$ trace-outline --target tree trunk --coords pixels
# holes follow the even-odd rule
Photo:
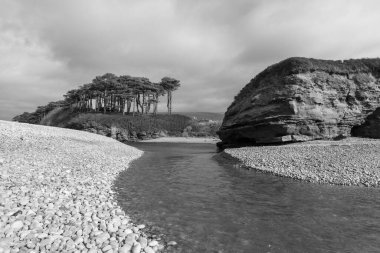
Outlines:
[[[148,94],[148,99],[147,108],[146,112],[147,110],[147,114],[150,112],[151,106],[153,99],[152,97],[151,99],[151,94]]]
[[[159,100],[158,102],[159,97],[157,93],[155,96],[154,108],[154,112],[153,112],[155,116],[157,113],[157,108],[158,104]]]
[[[140,94],[138,94],[137,99],[137,111],[139,114],[141,110],[141,113],[143,113],[142,108],[142,99]]]
[[[121,104],[122,110],[122,114],[125,115],[125,103],[126,99],[124,97],[122,100],[122,106]]]
[[[132,100],[129,98],[127,101],[127,114],[131,113],[130,112]]]
[[[112,112],[114,109],[114,97],[112,94],[110,97],[110,111]]]
[[[142,110],[142,114],[144,114],[144,110],[145,104],[146,103],[145,100],[145,95],[143,91],[142,96],[142,104],[141,108]]]
[[[170,114],[172,114],[172,92],[170,92]]]
[[[135,110],[136,102],[136,98],[133,98],[133,116],[135,116]]]
[[[107,101],[107,109],[109,109],[110,113],[112,110],[112,95],[110,96],[108,96]],[[105,111],[107,112],[107,110]]]
[[[170,91],[168,91],[167,96],[167,102],[168,114],[171,115],[172,109],[172,92]]]
[[[100,112],[101,108],[101,97],[99,94],[97,97],[97,106],[96,111],[99,112]]]
[[[107,98],[106,100],[107,92],[105,89],[104,94],[103,105],[104,103],[103,107],[104,105],[103,110],[104,115],[106,112],[106,106]]]

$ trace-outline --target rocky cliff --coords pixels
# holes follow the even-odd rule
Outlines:
[[[352,132],[353,136],[357,136],[380,139],[380,108],[377,108],[376,110],[367,117],[365,122],[361,125],[353,127]]]
[[[379,130],[375,131],[371,129],[378,127],[379,120],[376,116],[370,116],[380,105],[380,59],[364,59],[340,61],[332,61],[301,58],[289,58],[268,68],[259,74],[246,85],[235,98],[225,114],[222,126],[218,133],[224,145],[280,143],[318,139],[331,139],[344,136],[351,136],[351,133],[368,137],[379,137]]]

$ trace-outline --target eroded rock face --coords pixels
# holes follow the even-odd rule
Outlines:
[[[380,139],[380,108],[377,108],[376,110],[367,117],[365,122],[362,125],[354,127],[352,130],[352,134],[355,136],[359,136],[363,137],[374,138]]]
[[[271,66],[251,80],[235,98],[225,114],[222,126],[218,133],[224,145],[235,144],[254,144],[277,143],[312,140],[317,139],[331,139],[340,136],[350,136],[353,127],[362,125],[368,116],[380,106],[380,59],[370,59],[339,61],[330,61],[301,58],[291,58]],[[367,137],[373,137],[370,131],[366,131]],[[354,132],[360,136],[365,130]]]

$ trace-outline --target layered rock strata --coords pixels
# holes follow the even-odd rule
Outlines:
[[[354,127],[361,126],[374,111],[380,107],[380,59],[367,59],[340,61],[331,61],[300,58],[290,58],[271,66],[259,74],[246,85],[235,98],[234,102],[230,105],[225,115],[222,126],[218,133],[224,145],[281,143],[312,140],[317,139],[331,139],[349,136],[356,134],[360,137],[365,131],[366,137],[378,137],[373,131],[365,130],[352,131]],[[379,122],[370,119],[370,123],[371,129]]]

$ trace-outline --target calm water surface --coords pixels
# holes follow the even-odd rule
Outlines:
[[[115,184],[119,203],[136,221],[152,226],[155,233],[164,233],[167,240],[174,240],[179,244],[169,251],[174,252],[308,252],[380,252],[380,190],[355,187],[341,187],[306,183],[236,167],[233,161],[226,159],[215,153],[215,146],[210,144],[187,144],[139,143],[134,145],[145,152],[143,157],[134,162],[128,170],[120,174]]]

